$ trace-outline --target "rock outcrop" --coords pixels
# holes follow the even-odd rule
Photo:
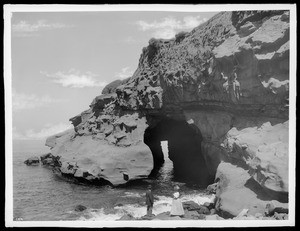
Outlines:
[[[39,165],[40,162],[39,157],[31,157],[24,161],[25,164],[29,166],[30,165]]]
[[[71,130],[56,136],[55,138],[51,137],[47,139],[47,145],[52,147],[51,151],[54,156],[61,155],[59,167],[59,171],[64,175],[84,179],[88,182],[109,182],[114,185],[123,184],[130,180],[135,179],[146,178],[151,173],[153,166],[153,160],[151,152],[148,146],[138,139],[140,133],[146,125],[144,119],[139,119],[137,114],[130,115],[131,121],[128,120],[128,116],[109,118],[108,121],[105,117],[101,117],[102,131],[93,135],[86,135]],[[135,129],[136,131],[126,133],[125,129]],[[94,119],[85,121],[88,123]],[[53,139],[55,139],[55,145],[53,145]],[[139,129],[135,128],[139,125]]]
[[[263,213],[267,202],[274,201],[286,205],[288,196],[288,157],[289,57],[289,11],[241,11],[239,12],[221,12],[188,33],[180,33],[172,40],[151,39],[148,46],[143,48],[138,67],[132,77],[124,81],[115,81],[103,89],[102,95],[96,97],[91,104],[89,109],[70,119],[75,129],[48,138],[46,143],[51,149],[52,155],[60,157],[57,167],[62,174],[89,181],[105,180],[115,185],[146,177],[163,163],[163,158],[160,141],[169,140],[169,155],[174,164],[174,174],[198,177],[204,186],[217,181],[217,212],[229,217],[236,216],[244,209],[248,209],[249,214]]]

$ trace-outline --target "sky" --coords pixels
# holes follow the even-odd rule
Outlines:
[[[179,31],[190,31],[210,18],[218,12],[128,12],[13,12],[11,20],[12,91],[13,125],[13,140],[25,141],[30,140],[44,140],[49,136],[65,130],[72,127],[68,119],[87,109],[94,98],[100,94],[105,85],[117,79],[123,79],[131,76],[136,69],[143,47],[147,46],[151,38],[163,38],[168,39],[174,37]]]

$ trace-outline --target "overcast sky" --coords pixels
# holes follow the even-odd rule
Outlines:
[[[147,46],[149,39],[153,37],[160,38],[171,38],[180,31],[189,31],[212,17],[216,12],[195,13],[157,12],[75,12],[27,13],[15,12],[12,16],[12,32],[11,36],[12,50],[12,67],[13,119],[13,139],[18,140],[44,140],[48,136],[59,132],[71,127],[69,119],[87,109],[93,98],[100,94],[104,86],[111,81],[128,77],[135,71],[143,47]]]

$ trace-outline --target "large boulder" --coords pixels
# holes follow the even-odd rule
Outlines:
[[[219,184],[216,195],[217,196],[216,209],[218,211],[225,217],[233,217],[237,216],[245,209],[247,209],[247,213],[254,216],[257,213],[265,214],[266,205],[271,202],[278,207],[287,208],[289,204],[282,202],[278,201],[278,195],[271,195],[260,186],[257,182],[253,180],[248,172],[243,168],[236,165],[230,164],[232,163],[221,162],[217,170],[216,178],[218,178],[218,184]]]
[[[183,204],[183,208],[189,211],[195,211],[200,209],[200,205],[197,203],[193,201],[186,201],[181,204]]]
[[[243,209],[247,208],[250,210],[255,208],[259,210],[254,212],[256,213],[259,212],[264,213],[265,204],[261,201],[257,199],[257,195],[250,189],[245,186],[246,182],[250,179],[250,175],[243,168],[233,165],[229,163],[222,162],[218,167],[216,176],[219,180],[219,186],[217,190],[216,197],[217,195],[216,210],[223,214],[223,216],[232,217],[237,216]]]
[[[288,176],[289,154],[288,149],[289,127],[288,121],[272,126],[270,122],[266,122],[259,127],[250,127],[239,130],[234,127],[227,134],[223,144],[230,158],[239,159],[245,162],[249,168],[249,172],[255,181],[268,190],[285,193],[288,192],[289,185]]]
[[[225,216],[236,216],[244,209],[249,209],[249,215],[254,215],[257,213],[265,214],[266,205],[272,201],[277,204],[277,207],[286,208],[288,204],[288,165],[289,161],[288,142],[288,121],[282,123],[278,123],[273,125],[269,122],[264,122],[258,123],[258,126],[249,125],[245,127],[239,127],[240,123],[236,122],[234,127],[229,130],[224,137],[222,143],[220,144],[225,162],[221,162],[217,169],[215,178],[217,182],[217,200],[216,209],[222,211]]]

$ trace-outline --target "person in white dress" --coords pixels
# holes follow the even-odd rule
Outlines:
[[[170,215],[173,216],[178,216],[183,217],[184,215],[184,211],[182,203],[180,198],[179,187],[177,186],[176,185],[174,189],[175,191],[174,195],[173,193],[173,198],[171,210]]]

